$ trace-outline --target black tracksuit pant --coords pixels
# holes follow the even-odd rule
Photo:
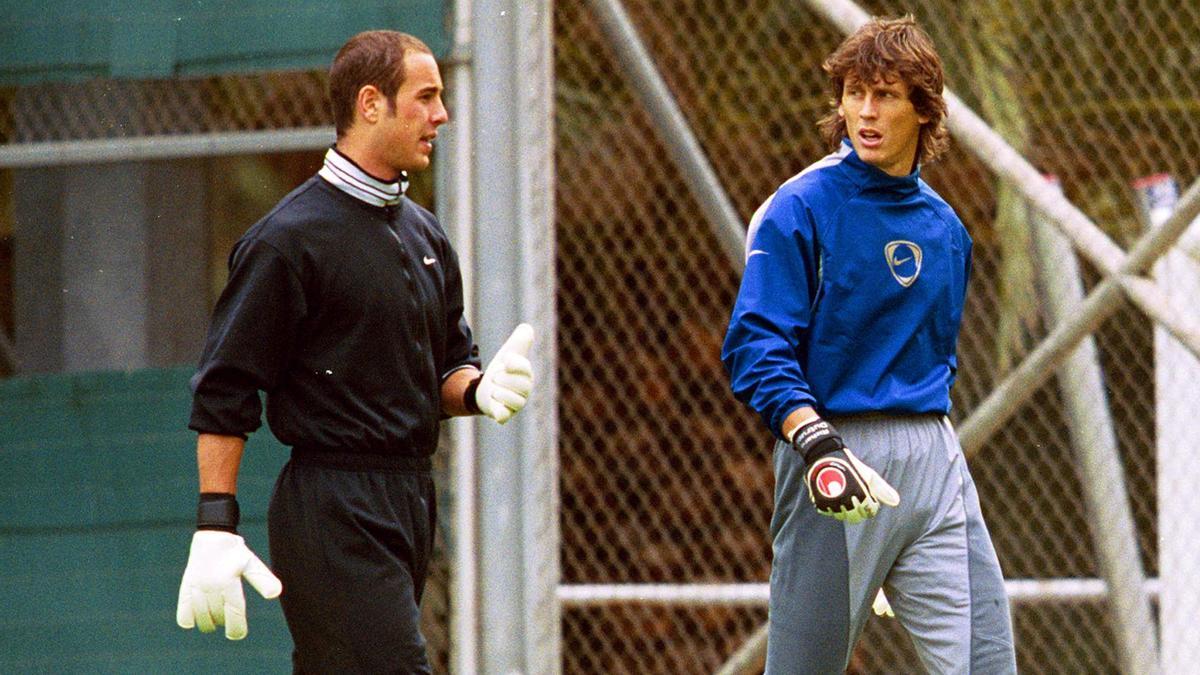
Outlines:
[[[334,465],[294,453],[277,480],[269,508],[268,523],[272,568],[284,584],[280,602],[294,642],[293,663],[295,673],[431,673],[421,629],[419,605],[432,555],[436,510],[435,490],[427,459],[421,468],[360,469]]]

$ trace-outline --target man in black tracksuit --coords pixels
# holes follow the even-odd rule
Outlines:
[[[438,66],[428,48],[414,37],[390,31],[372,31],[353,37],[336,56],[329,78],[338,138],[319,172],[291,193],[238,241],[230,257],[230,279],[215,309],[203,358],[192,382],[194,401],[189,427],[197,431],[200,492],[198,524],[180,591],[177,622],[209,632],[224,623],[227,637],[238,640],[246,634],[242,576],[266,597],[279,596],[295,644],[294,669],[298,672],[430,672],[418,611],[433,543],[435,498],[430,463],[442,416],[484,413],[502,424],[523,407],[533,382],[527,352],[533,330],[522,324],[483,372],[463,311],[462,282],[455,252],[435,217],[403,196],[405,172],[426,168],[438,126],[447,121]],[[268,513],[272,574],[237,535],[236,477],[246,436],[260,425],[259,391],[266,392],[266,415],[273,434],[293,451],[277,482]]]

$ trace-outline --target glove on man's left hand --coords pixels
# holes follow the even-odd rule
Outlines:
[[[881,503],[893,507],[899,505],[899,494],[876,471],[859,460],[846,446],[837,431],[826,421],[817,418],[802,425],[793,431],[791,439],[794,448],[803,456],[807,467],[806,481],[811,499],[818,512],[850,524],[855,524],[875,516]]]
[[[527,357],[534,338],[533,327],[522,322],[514,331],[486,367],[475,391],[475,402],[482,413],[501,424],[505,423],[524,407],[531,392],[533,384],[532,365]]]

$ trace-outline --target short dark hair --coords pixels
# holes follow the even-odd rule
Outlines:
[[[432,55],[430,48],[419,39],[409,34],[388,30],[373,30],[359,33],[346,42],[338,52],[330,68],[329,79],[330,98],[336,132],[340,138],[354,123],[354,110],[359,91],[365,86],[372,85],[379,89],[391,106],[393,98],[405,80],[404,59],[409,50]]]
[[[846,135],[846,121],[837,113],[846,80],[851,75],[868,84],[881,77],[898,77],[910,87],[909,97],[918,113],[930,120],[920,127],[916,159],[919,163],[936,159],[950,144],[944,123],[948,107],[943,96],[944,76],[943,65],[931,39],[917,24],[910,14],[896,19],[873,18],[848,37],[824,62],[822,67],[830,78],[833,110],[819,121],[819,127],[830,147],[835,149]]]

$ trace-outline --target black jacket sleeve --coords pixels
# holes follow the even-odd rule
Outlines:
[[[305,293],[300,277],[288,260],[269,244],[260,239],[241,241],[231,254],[229,280],[216,305],[199,368],[190,383],[194,396],[189,428],[202,432],[244,436],[260,427],[262,408],[258,392],[269,390],[275,385],[290,357],[297,330],[306,315]]]
[[[452,247],[445,245],[442,255],[449,263],[446,268],[444,295],[445,299],[446,342],[444,363],[438,364],[442,381],[456,370],[469,366],[480,368],[479,348],[474,344],[472,332],[464,315],[464,302],[461,273],[457,256]]]

